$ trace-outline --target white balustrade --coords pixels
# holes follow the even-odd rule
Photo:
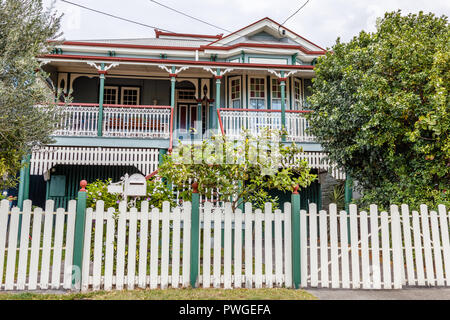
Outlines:
[[[281,130],[281,112],[271,111],[246,111],[226,110],[222,109],[220,112],[223,128],[227,136],[233,138],[240,138],[243,130],[249,130],[251,133],[256,135],[261,133],[264,128],[275,129]],[[286,119],[287,141],[306,142],[314,141],[314,136],[313,136],[307,132],[308,122],[302,113],[292,112],[286,112]]]
[[[162,138],[163,139],[168,139],[170,135],[170,118],[171,112],[170,108],[128,107],[104,107],[103,126],[103,136],[114,137]]]
[[[92,105],[69,105],[67,106],[59,106],[60,118],[55,130],[54,135],[59,136],[97,136],[98,110],[98,106]]]

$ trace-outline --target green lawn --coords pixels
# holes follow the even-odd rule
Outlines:
[[[281,288],[247,289],[232,289],[228,290],[222,289],[192,289],[168,289],[162,290],[156,289],[152,290],[112,291],[101,291],[82,293],[48,294],[42,293],[0,293],[0,300],[95,300],[314,300],[318,298],[302,290],[297,290]]]

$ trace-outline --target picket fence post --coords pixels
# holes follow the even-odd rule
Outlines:
[[[190,247],[191,245],[190,254],[190,283],[192,288],[196,288],[199,272],[199,234],[200,236],[199,228],[200,224],[199,213],[199,202],[198,183],[194,182],[192,185],[193,189],[192,198],[191,221],[191,236]]]
[[[292,279],[295,290],[300,288],[301,277],[300,244],[300,195],[298,192],[299,187],[297,184],[292,191],[291,198],[292,207],[291,212],[291,239],[292,247],[291,245],[292,255]]]
[[[78,195],[76,210],[75,227],[74,239],[73,258],[72,281],[72,288],[77,290],[81,290],[81,285],[82,263],[83,259],[84,239],[85,227],[86,209],[87,193],[85,188],[87,185],[87,181],[83,179],[80,183],[81,190],[79,190]]]

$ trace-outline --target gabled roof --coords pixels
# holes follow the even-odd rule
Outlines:
[[[214,41],[207,45],[209,47],[213,46],[217,47],[234,45],[237,43],[250,43],[253,42],[247,38],[263,32],[272,35],[274,38],[279,40],[284,39],[288,39],[295,44],[302,46],[308,51],[326,51],[323,48],[304,38],[273,20],[267,17],[264,18],[234,32],[219,39]],[[274,42],[266,44],[275,45],[280,43]]]

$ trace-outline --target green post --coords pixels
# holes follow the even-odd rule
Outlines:
[[[352,192],[353,192],[352,188],[353,182],[349,174],[346,175],[345,188],[345,210],[347,213],[348,217],[347,221],[348,239],[349,244],[351,239],[350,231],[350,227],[349,210],[349,204],[351,203],[352,199]]]
[[[80,183],[81,188],[78,195],[76,210],[75,230],[74,239],[73,259],[72,282],[72,288],[79,290],[81,290],[81,276],[82,272],[83,252],[84,243],[85,223],[85,218],[87,197],[87,193],[85,188],[87,184],[87,180],[82,180]]]
[[[25,175],[25,161],[26,163],[25,157],[21,162],[20,177],[18,195],[18,202],[17,204],[21,211],[23,209],[24,193],[25,184],[26,180]]]
[[[281,71],[280,74],[281,76],[280,81],[281,101],[281,122],[282,128],[284,131],[286,127],[286,123],[285,110],[286,109],[285,102],[286,78],[284,78],[284,71]],[[285,141],[286,137],[283,133],[282,139]]]
[[[163,162],[163,158],[165,154],[166,156],[167,152],[167,149],[159,149],[158,158],[158,162],[160,167],[161,166]]]
[[[202,138],[203,127],[202,118],[202,101],[203,100],[199,99],[196,101],[198,102],[197,109],[197,131],[198,129],[197,136],[200,141]]]
[[[171,72],[173,73],[169,74],[171,83],[170,100],[170,105],[173,111],[175,110],[175,96],[176,78],[175,69],[177,69],[173,66],[172,65]],[[177,127],[177,120],[176,122],[174,118],[174,127]],[[172,130],[174,129],[176,128],[172,128]]]
[[[217,74],[215,78],[216,80],[216,97],[214,105],[213,116],[213,129],[217,129],[218,127],[218,120],[217,109],[220,108],[220,104],[221,84],[221,80],[222,76],[220,74],[220,70],[221,69],[217,68]]]
[[[300,289],[301,273],[300,248],[300,195],[298,191],[299,185],[295,186],[291,196],[291,228],[292,268],[292,275],[293,285],[295,289]]]
[[[191,246],[190,253],[191,251],[190,260],[190,283],[192,288],[196,288],[199,272],[199,248],[200,231],[199,206],[199,202],[198,183],[194,182],[192,185],[193,189],[192,198],[191,223]]]
[[[347,212],[348,214],[349,207],[350,202],[351,204],[352,198],[352,194],[353,190],[352,188],[353,182],[350,176],[347,173],[345,184],[345,209]]]
[[[99,70],[100,83],[99,96],[99,116],[98,121],[97,134],[98,136],[102,136],[103,124],[103,113],[104,93],[104,89],[105,77],[106,71],[104,71],[105,67],[104,63],[102,63],[101,66],[101,70]]]

